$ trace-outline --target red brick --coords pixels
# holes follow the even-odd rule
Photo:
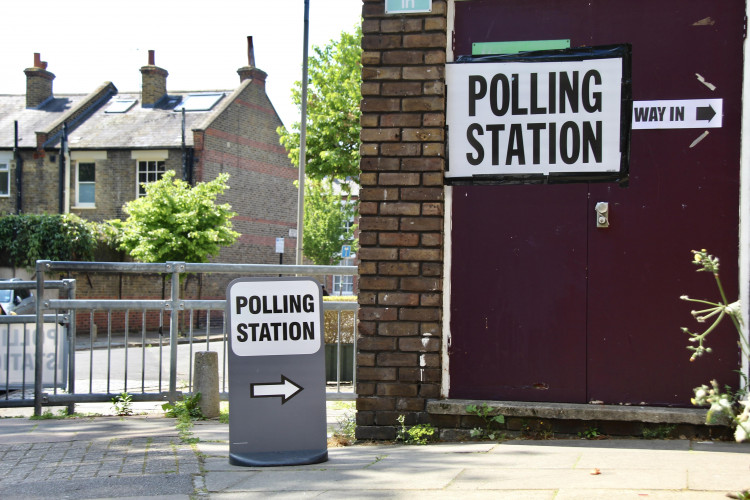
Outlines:
[[[356,403],[357,411],[364,411],[393,410],[395,407],[395,399],[391,398],[369,397],[366,398],[358,397]]]
[[[385,246],[416,246],[419,242],[419,235],[414,233],[380,233],[379,240],[380,245]]]
[[[377,267],[379,265],[375,262],[360,262],[358,268],[358,273],[360,276],[365,275],[372,275],[377,274]],[[376,236],[376,233],[366,233],[367,236]],[[360,244],[362,244],[362,237],[360,237]]]
[[[412,322],[396,321],[398,322],[383,322],[378,325],[378,335],[392,337],[415,336],[420,334],[420,323]]]
[[[439,323],[436,322],[432,323],[420,323],[420,334],[423,336],[428,336],[439,337],[441,334],[441,327]]]
[[[399,260],[406,260],[429,261],[438,261],[442,259],[442,253],[440,249],[429,249],[409,248],[399,250]]]
[[[423,111],[427,112],[429,111],[444,110],[444,100],[440,97],[407,97],[402,99],[401,108],[405,112]],[[383,111],[390,111],[390,109],[383,109]],[[363,106],[362,110],[365,110]]]
[[[419,304],[419,294],[413,293],[383,292],[378,294],[378,303],[381,305],[406,306],[415,306]]]
[[[436,65],[445,64],[446,60],[446,55],[444,50],[433,50],[425,52],[425,64]]]
[[[362,30],[363,34],[378,33],[381,31],[380,26],[380,21],[377,19],[366,19],[362,21]]]
[[[362,307],[361,307],[359,310],[359,320],[384,321],[394,321],[398,319],[398,310],[395,308]],[[426,318],[421,320],[428,319]]]
[[[385,143],[380,148],[381,154],[384,156],[416,156],[420,155],[421,151],[420,145],[416,143]]]
[[[443,127],[445,124],[445,115],[442,113],[424,113],[423,118],[422,125],[426,127]]]
[[[423,154],[426,156],[437,156],[444,157],[444,150],[445,146],[441,143],[426,143],[423,147]]]
[[[443,222],[441,218],[424,218],[426,217],[418,218],[405,217],[401,221],[400,226],[400,230],[405,231],[441,231],[443,228]]]
[[[363,51],[376,50],[381,50],[398,48],[405,46],[405,42],[402,46],[402,39],[401,35],[391,35],[371,34],[366,37],[363,37],[362,46]],[[415,45],[413,44],[409,47],[426,46],[424,45]],[[412,36],[420,36],[418,35],[409,35]]]
[[[371,232],[367,232],[363,233],[360,233],[359,240],[359,244],[364,247],[367,246],[373,246],[377,245],[377,233]],[[362,273],[362,270],[359,271]],[[364,273],[367,274],[369,273]]]
[[[420,352],[439,352],[441,347],[441,342],[439,338],[399,338],[398,348],[400,352],[409,352],[413,351]]]
[[[398,278],[393,277],[375,276],[361,276],[359,282],[360,288],[366,290],[391,290],[397,287],[398,282]],[[361,318],[364,319],[368,318]]]
[[[427,293],[421,295],[420,304],[422,306],[431,306],[433,307],[442,305],[442,295],[438,293],[431,294]]]
[[[416,203],[386,202],[380,204],[380,211],[381,215],[416,216],[420,214],[421,208],[420,204]]]
[[[443,70],[442,66],[423,66],[407,66],[403,68],[403,78],[406,80],[428,80],[443,79]]]
[[[425,31],[439,31],[444,33],[446,31],[447,23],[446,19],[443,17],[432,16],[425,19],[424,28]]]
[[[444,134],[442,129],[434,128],[407,128],[402,131],[402,140],[406,142],[419,141],[419,142],[442,141],[444,140]]]
[[[379,184],[382,186],[412,186],[419,185],[420,181],[420,174],[414,173],[381,173],[379,177]]]
[[[422,184],[425,186],[442,186],[444,182],[443,173],[441,172],[425,172],[422,176]],[[432,199],[438,199],[437,197]],[[442,187],[440,189],[442,192]]]
[[[403,169],[407,171],[442,171],[444,164],[444,160],[441,158],[405,158],[403,161]]]
[[[371,158],[361,159],[360,166],[363,172],[368,171],[385,171],[398,170],[400,167],[400,163],[399,159],[391,158]]]
[[[416,127],[420,126],[422,119],[419,114],[406,114],[401,113],[397,114],[383,114],[380,118],[380,125],[386,127]]]
[[[361,231],[366,231],[370,230],[377,231],[391,231],[398,230],[398,219],[385,217],[365,216],[360,217],[359,227]]]
[[[382,84],[382,96],[417,96],[422,94],[422,84],[418,82],[388,82]]]
[[[396,409],[402,411],[424,411],[426,406],[426,400],[423,398],[405,398],[397,398],[396,403]]]
[[[437,291],[441,289],[441,284],[439,280],[435,278],[417,277],[406,277],[401,279],[401,289],[405,291],[417,291],[421,292],[430,291]]]
[[[444,207],[442,203],[424,203],[422,206],[422,214],[426,216],[442,216]]]
[[[444,33],[439,34],[411,34],[403,36],[403,47],[408,49],[411,48],[441,48],[446,46],[446,37]]]
[[[401,133],[399,129],[395,128],[379,128],[377,129],[362,129],[360,135],[361,140],[364,142],[373,142],[396,141],[400,139]]]
[[[442,374],[440,369],[432,368],[398,368],[398,380],[406,382],[429,382],[440,383]]]
[[[426,398],[436,398],[440,397],[440,386],[437,384],[420,384],[419,391],[419,396]]]
[[[440,354],[430,353],[424,353],[419,355],[419,367],[426,367],[441,368],[441,358]]]
[[[375,353],[357,353],[357,366],[359,367],[366,366],[370,367],[375,365]]]
[[[368,144],[362,143],[360,146],[360,156],[364,157],[371,156],[377,156],[379,153],[379,148],[378,144]]]
[[[386,262],[384,263],[379,263],[378,266],[379,272],[384,275],[393,276],[410,276],[419,275],[420,267],[419,263],[413,262]]]
[[[397,249],[393,249],[385,248],[386,249],[366,247],[368,248],[361,248],[358,256],[362,260],[397,260],[398,256],[398,252]],[[365,288],[360,285],[360,288]]]
[[[374,114],[362,114],[360,117],[360,125],[363,127],[378,127],[378,116]]]
[[[424,63],[424,51],[409,51],[399,50],[397,51],[386,51],[382,52],[382,62],[386,65],[415,65]]]
[[[400,106],[400,100],[395,98],[369,97],[363,97],[361,104],[361,112],[390,112],[399,110]],[[433,98],[425,98],[428,99],[435,99]]]
[[[430,247],[435,246],[441,246],[443,241],[442,234],[438,233],[423,233],[421,239],[422,246]],[[361,243],[361,236],[360,241]]]
[[[380,66],[376,67],[370,66],[364,66],[362,70],[362,77],[363,81],[378,80],[400,80],[402,75],[401,74],[401,67],[384,67]]]
[[[439,321],[441,316],[441,310],[437,308],[427,308],[421,307],[419,308],[403,308],[399,311],[399,315],[398,319],[402,321]]]
[[[409,366],[414,367],[419,366],[419,355],[415,353],[381,352],[377,354],[376,363],[379,366],[395,366],[400,367]]]
[[[401,191],[401,200],[418,201],[428,201],[443,200],[443,190],[442,186],[438,188],[427,188],[423,187],[415,188],[403,188]],[[442,179],[442,174],[439,175]]]
[[[397,344],[395,338],[383,337],[364,336],[358,339],[358,349],[361,351],[395,351]],[[377,363],[378,365],[385,366],[380,363]]]
[[[379,396],[417,396],[419,389],[419,385],[417,384],[379,383],[376,388],[376,394]]]
[[[380,95],[380,83],[374,82],[366,82],[361,84],[361,93],[363,96],[368,95],[376,95],[374,96]]]
[[[359,367],[357,371],[357,376],[359,380],[380,381],[393,381],[397,380],[397,368],[393,367]]]

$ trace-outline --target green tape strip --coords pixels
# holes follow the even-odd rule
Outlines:
[[[541,40],[519,41],[472,43],[472,55],[476,56],[481,55],[514,54],[531,51],[548,50],[565,49],[570,48],[570,39],[561,39],[559,40]]]

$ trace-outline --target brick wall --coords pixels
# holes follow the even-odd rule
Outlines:
[[[237,215],[233,220],[234,229],[243,234],[232,247],[224,248],[216,260],[222,262],[278,264],[280,256],[274,252],[276,237],[285,237],[284,264],[293,264],[295,259],[295,240],[289,238],[289,229],[296,228],[297,206],[297,191],[293,183],[298,177],[297,169],[291,164],[286,151],[280,144],[276,129],[282,124],[265,92],[264,83],[259,80],[247,80],[241,85],[238,93],[221,115],[202,131],[196,134],[196,151],[201,157],[196,173],[198,180],[210,180],[223,172],[230,173],[229,188],[218,202],[229,202]]]
[[[426,399],[439,397],[441,376],[442,260],[444,137],[445,114],[444,75],[446,36],[446,1],[433,0],[432,12],[427,14],[384,15],[384,0],[363,0],[362,110],[361,155],[359,302],[357,433],[358,439],[393,439],[396,434],[397,417],[405,414],[407,426],[428,421],[425,405]]]

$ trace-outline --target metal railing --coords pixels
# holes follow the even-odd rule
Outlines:
[[[222,399],[227,399],[227,335],[226,300],[187,299],[180,296],[180,279],[183,275],[199,273],[225,274],[233,277],[299,275],[317,277],[332,275],[356,275],[357,266],[308,266],[251,264],[136,263],[72,262],[37,261],[35,282],[24,282],[24,287],[36,289],[36,315],[16,316],[0,316],[0,336],[3,324],[36,324],[34,340],[30,345],[24,335],[24,353],[33,351],[34,382],[33,399],[28,398],[25,377],[20,397],[8,398],[10,386],[6,387],[5,397],[0,399],[0,406],[33,406],[35,415],[40,415],[44,405],[67,406],[72,413],[75,403],[94,402],[111,402],[113,397],[127,391],[133,401],[175,401],[184,393],[191,393],[193,385],[193,352],[200,349],[220,351],[220,390]],[[172,279],[168,300],[142,299],[77,299],[75,280],[50,281],[45,278],[52,273],[132,274],[160,276],[167,275]],[[350,399],[355,397],[356,377],[356,302],[324,302],[324,312],[336,315],[336,377],[327,394],[328,399]],[[342,318],[350,314],[352,349],[351,386],[343,387],[342,374],[342,334],[350,335],[348,330],[342,332]],[[106,339],[100,339],[94,316],[106,318]],[[78,323],[89,323],[88,345],[79,336]],[[62,289],[66,291],[63,298],[45,297],[45,290]],[[54,375],[51,383],[44,370],[53,368]],[[0,283],[12,283],[8,287],[19,288],[20,281]],[[60,362],[65,376],[58,380]],[[54,340],[54,357],[50,351],[50,340]],[[10,359],[7,355],[4,365],[7,373]],[[158,329],[151,326],[158,315]],[[204,318],[205,330],[196,318]],[[9,326],[7,343],[11,344]]]

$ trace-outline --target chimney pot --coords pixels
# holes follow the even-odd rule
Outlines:
[[[254,49],[253,44],[253,37],[251,36],[247,36],[248,54],[248,66],[253,67],[255,67]]]
[[[55,75],[47,70],[47,62],[41,61],[40,53],[34,53],[34,67],[25,69],[26,78],[26,108],[36,108],[48,100],[53,97],[52,85]]]
[[[148,65],[154,66],[155,64],[155,50],[149,50],[148,53]]]

